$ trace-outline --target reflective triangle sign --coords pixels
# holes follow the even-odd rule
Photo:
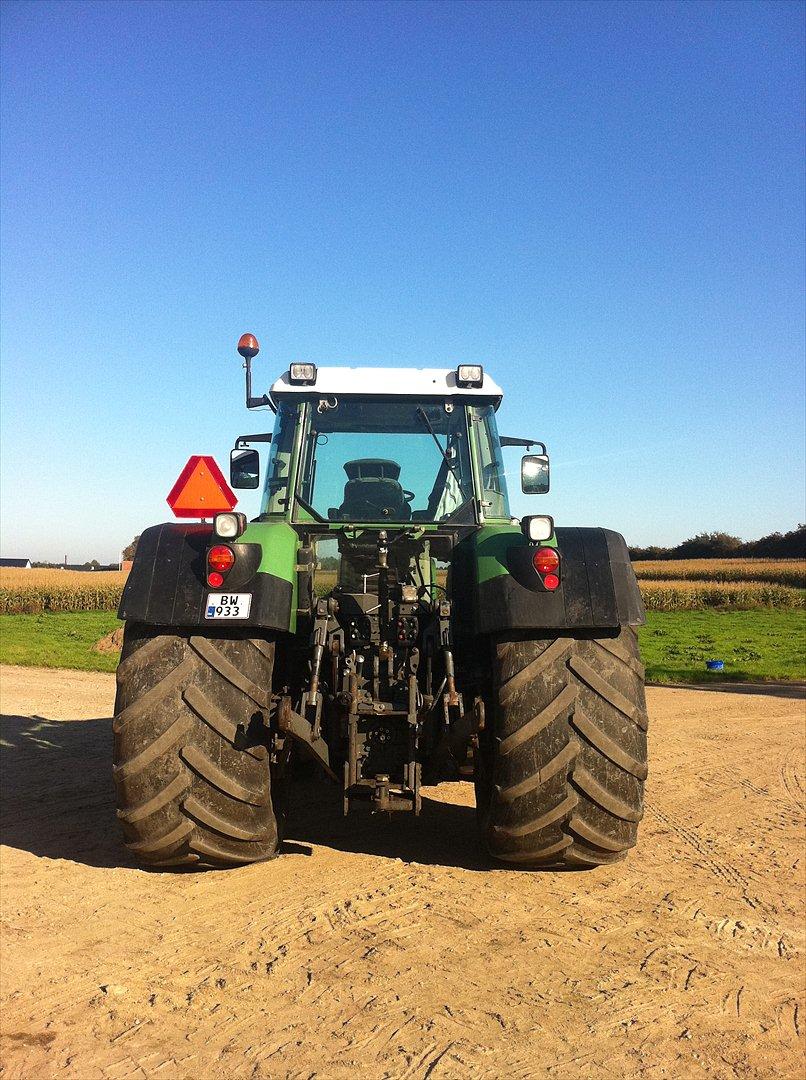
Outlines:
[[[189,459],[167,497],[167,501],[175,516],[181,518],[201,518],[210,517],[218,513],[231,511],[237,503],[237,498],[229,486],[212,456],[206,455],[193,455]]]

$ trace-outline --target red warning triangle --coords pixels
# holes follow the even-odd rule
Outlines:
[[[213,457],[208,455],[193,455],[189,459],[167,497],[167,501],[176,517],[185,518],[206,518],[218,513],[231,511],[237,503],[237,498],[227,483]]]

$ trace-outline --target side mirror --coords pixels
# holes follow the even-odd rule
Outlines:
[[[258,451],[254,449],[233,449],[230,454],[230,484],[233,489],[255,489],[259,487],[260,460]]]
[[[545,453],[536,455],[527,455],[522,458],[521,467],[521,490],[527,494],[543,494],[548,493],[550,486],[549,458]]]

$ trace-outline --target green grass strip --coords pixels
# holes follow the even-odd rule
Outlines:
[[[103,637],[121,625],[113,612],[94,611],[69,613],[49,613],[25,615],[0,615],[0,663],[27,666],[36,666],[114,672],[119,658],[117,653],[100,653],[93,651],[92,646]]]
[[[647,625],[638,630],[648,681],[700,683],[732,681],[806,681],[806,613],[797,610],[779,611],[768,610],[725,612],[715,610],[647,613]],[[97,641],[120,625],[113,612],[97,612],[0,615],[0,663],[111,672],[117,667],[118,653],[97,653],[92,648]],[[710,673],[704,665],[708,659],[722,659],[725,664],[724,672]]]
[[[682,682],[703,684],[728,681],[806,681],[806,613],[802,610],[766,610],[723,612],[711,609],[699,611],[647,612],[647,626],[639,628],[639,639],[648,682]],[[704,664],[711,659],[722,659],[725,666],[722,672],[709,672]]]

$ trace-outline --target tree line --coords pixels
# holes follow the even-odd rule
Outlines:
[[[712,558],[806,558],[806,524],[799,524],[797,528],[785,533],[775,532],[756,540],[747,541],[723,532],[703,532],[672,547],[653,546],[645,547],[629,547],[629,553],[632,560],[654,560]]]
[[[724,532],[703,532],[675,546],[667,547],[654,545],[647,547],[628,547],[631,560],[653,560],[711,558],[806,558],[806,524],[800,524],[788,533],[774,532],[757,540],[745,541]],[[319,561],[321,570],[337,570],[339,565],[339,556],[326,556]],[[139,539],[138,534],[122,552],[123,560],[133,559]],[[91,569],[87,563],[82,569]],[[33,564],[49,566],[57,564]]]

